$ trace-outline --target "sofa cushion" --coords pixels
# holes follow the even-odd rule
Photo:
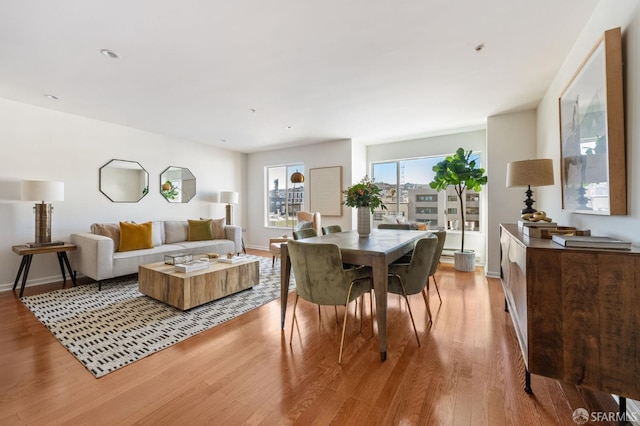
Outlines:
[[[118,250],[120,242],[120,228],[119,224],[111,223],[107,223],[103,224],[93,223],[90,229],[92,234],[105,236],[111,238],[114,242],[114,251]]]
[[[168,244],[174,244],[172,243],[187,241],[188,239],[188,225],[187,221],[165,221],[165,243]]]
[[[122,252],[141,249],[153,248],[152,233],[152,222],[148,222],[140,224],[120,222],[120,242],[118,251]]]
[[[227,237],[225,227],[226,223],[226,219],[224,217],[219,219],[209,219],[212,220],[212,239],[226,239]],[[207,218],[199,218],[202,220],[207,220]]]
[[[211,240],[213,239],[212,226],[212,219],[206,219],[202,220],[188,220],[188,241],[198,241]]]
[[[164,225],[163,221],[152,221],[152,238],[153,246],[156,247],[164,244]]]

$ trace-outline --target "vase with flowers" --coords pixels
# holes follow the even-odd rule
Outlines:
[[[365,238],[369,236],[371,228],[371,216],[376,208],[387,209],[382,200],[380,188],[366,175],[362,180],[348,188],[344,192],[345,198],[344,205],[358,209],[357,224],[357,229],[359,236]]]

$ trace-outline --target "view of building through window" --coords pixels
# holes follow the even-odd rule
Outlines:
[[[439,193],[428,186],[435,174],[432,169],[437,163],[444,160],[446,156],[439,156],[374,163],[372,165],[372,179],[382,189],[383,201],[389,210],[378,209],[374,213],[374,225],[385,222],[406,222],[427,223],[430,229],[461,230],[463,226],[459,212],[460,208],[459,201],[454,189],[450,187],[446,191]],[[473,231],[480,231],[480,197],[476,192],[467,190],[464,195],[465,221],[466,230]],[[474,154],[477,163],[480,163],[479,154]]]
[[[266,220],[267,226],[274,227],[291,228],[295,226],[296,222],[296,215],[298,211],[304,211],[304,199],[305,183],[297,183],[293,184],[291,181],[291,175],[297,171],[304,172],[304,163],[296,164],[266,167],[267,193],[267,216]]]

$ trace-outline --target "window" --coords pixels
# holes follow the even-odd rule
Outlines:
[[[416,195],[416,202],[437,202],[438,200],[437,194],[433,194],[429,195],[419,194],[420,195]]]
[[[304,164],[298,163],[296,164],[266,167],[267,193],[267,210],[266,225],[272,227],[278,227],[291,229],[296,223],[296,215],[298,211],[304,211],[304,201],[305,183],[291,183],[291,175],[296,172],[304,172]]]
[[[384,215],[403,216],[410,222],[418,222],[429,223],[430,228],[458,229],[459,217],[459,200],[454,190],[450,186],[441,196],[428,185],[434,178],[433,166],[446,158],[443,156],[425,157],[403,160],[389,161],[372,164],[372,179],[381,189],[384,203],[389,211],[378,210],[374,212],[374,227],[382,221]],[[473,216],[465,219],[469,223],[467,229],[479,232],[479,214],[481,207],[479,194],[469,190],[464,198],[465,212]],[[481,164],[479,154],[474,154],[477,163]]]

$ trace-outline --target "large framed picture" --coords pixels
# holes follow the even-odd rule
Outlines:
[[[615,28],[605,32],[588,55],[559,98],[561,153],[562,208],[571,212],[604,215],[623,215],[627,213],[624,120],[621,28]]]
[[[318,212],[325,216],[342,216],[342,166],[334,166],[330,167],[313,168],[309,169],[309,186],[310,208],[311,212]]]

